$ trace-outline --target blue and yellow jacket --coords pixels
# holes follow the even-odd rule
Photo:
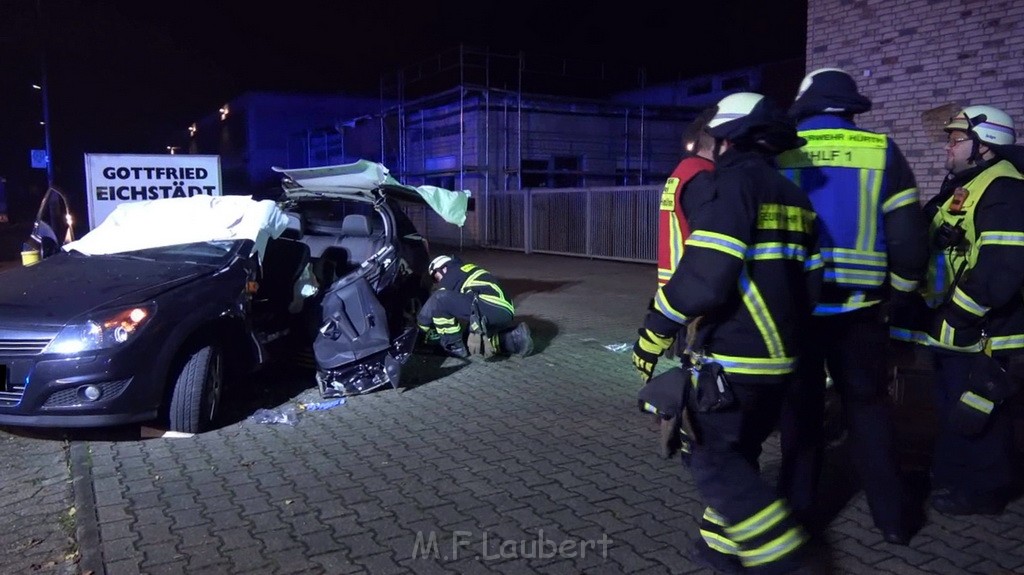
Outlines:
[[[924,277],[928,259],[927,224],[923,214],[915,178],[905,158],[895,143],[885,135],[860,129],[849,119],[833,114],[819,114],[803,119],[798,126],[799,135],[808,141],[804,147],[781,154],[777,160],[782,173],[806,192],[819,219],[821,253],[825,272],[821,300],[814,311],[815,315],[834,315],[876,305],[888,298],[890,289],[905,293],[913,292]]]
[[[737,382],[764,383],[780,381],[794,370],[801,332],[817,299],[822,277],[821,259],[818,252],[816,216],[805,193],[781,175],[764,154],[731,148],[718,158],[715,171],[697,174],[682,201],[692,229],[676,272],[658,292],[643,327],[653,333],[674,337],[692,318],[701,317],[695,347],[722,365],[731,379]]]

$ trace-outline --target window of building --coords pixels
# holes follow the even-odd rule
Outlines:
[[[552,165],[553,171],[551,180],[552,186],[557,188],[570,187],[577,187],[581,185],[582,176],[581,169],[581,159],[577,156],[555,156],[552,161]]]
[[[578,156],[554,156],[547,160],[535,159],[524,159],[521,164],[522,168],[522,187],[577,187],[585,184],[581,167],[582,159]]]
[[[548,160],[528,159],[521,160],[521,186],[525,188],[530,187],[547,187],[548,177]]]

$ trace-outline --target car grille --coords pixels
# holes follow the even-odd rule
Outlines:
[[[0,339],[0,356],[15,357],[24,357],[36,355],[42,352],[52,340],[52,338],[33,338],[31,339]]]
[[[77,391],[80,386],[54,392],[45,402],[44,407],[64,407],[84,405],[91,402],[84,400],[78,395]],[[100,384],[96,384],[102,391],[102,399],[109,399],[121,393],[127,386],[132,378],[122,380],[105,382]]]
[[[25,390],[25,385],[20,385],[8,384],[5,390],[0,391],[0,407],[14,407],[20,402]]]

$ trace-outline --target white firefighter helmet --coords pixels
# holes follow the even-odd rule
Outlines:
[[[451,261],[452,261],[452,257],[447,255],[441,255],[436,257],[429,263],[428,268],[428,273],[432,275],[438,272],[442,269]]]
[[[798,136],[794,122],[775,107],[771,101],[761,94],[749,92],[740,92],[729,95],[719,101],[715,115],[708,123],[707,132],[717,140],[727,140],[737,143],[757,144],[771,152],[775,153],[803,146],[807,142]]]
[[[997,108],[985,105],[967,106],[953,116],[943,129],[947,132],[957,130],[966,132],[981,143],[996,145],[1009,145],[1015,143],[1015,133],[1013,121],[1008,114]]]

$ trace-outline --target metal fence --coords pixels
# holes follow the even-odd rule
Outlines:
[[[487,220],[485,226],[485,246],[521,251],[638,262],[656,263],[657,257],[658,214],[661,186],[629,186],[594,188],[534,188],[493,194],[487,198]]]

